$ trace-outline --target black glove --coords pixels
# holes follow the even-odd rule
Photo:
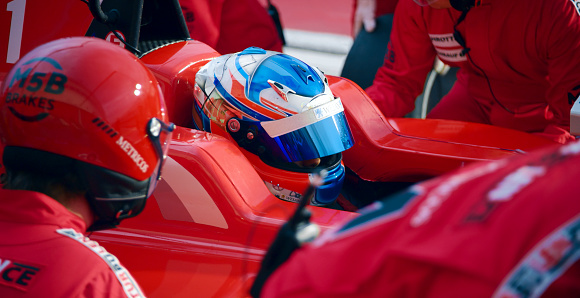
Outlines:
[[[311,184],[300,202],[295,212],[292,216],[286,223],[282,225],[277,235],[262,260],[260,269],[250,290],[251,296],[255,298],[260,297],[261,291],[266,281],[273,272],[288,259],[294,251],[300,247],[303,243],[312,241],[318,234],[319,228],[314,224],[310,223],[311,212],[304,207],[311,198],[317,186],[313,184]]]
[[[289,221],[282,225],[277,235],[262,260],[260,269],[250,291],[251,296],[256,298],[259,297],[263,286],[271,274],[281,265],[285,262],[296,249],[300,247],[300,244],[296,237],[296,227]]]

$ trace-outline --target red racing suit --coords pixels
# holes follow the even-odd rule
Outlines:
[[[255,46],[268,50],[282,52],[282,43],[274,23],[267,11],[258,0],[179,0],[191,37],[205,43],[213,48],[221,54],[227,54],[241,51],[251,46]]]
[[[362,210],[361,215],[334,231],[328,231],[314,242],[299,249],[266,281],[261,297],[537,297],[542,294],[548,297],[578,297],[580,292],[580,206],[576,185],[580,172],[580,142],[572,142],[565,145],[557,144],[529,154],[483,163],[476,163],[449,174],[414,186],[402,193],[374,203]],[[403,206],[395,211],[387,205]]]
[[[128,271],[120,264],[116,257],[109,253],[95,242],[91,241],[82,234],[86,229],[86,224],[82,219],[48,196],[37,192],[13,190],[0,190],[0,297],[143,297],[143,293]]]
[[[428,6],[422,7],[409,0],[400,0],[395,14],[389,49],[382,67],[378,70],[373,83],[366,91],[386,117],[401,117],[412,111],[416,98],[422,91],[427,73],[432,69],[435,56],[451,66],[460,67],[455,85],[427,117],[458,120],[490,124],[542,135],[562,143],[573,139],[569,134],[570,108],[580,92],[580,17],[573,0],[482,0],[481,5],[471,8],[463,22],[457,23],[461,13],[454,9],[435,9]],[[453,37],[454,25],[462,36],[469,51],[465,54],[462,47]]]

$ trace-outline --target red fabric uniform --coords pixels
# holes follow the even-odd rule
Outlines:
[[[378,17],[386,14],[390,14],[394,13],[396,5],[398,1],[399,0],[376,0],[375,17]],[[359,0],[355,0],[353,3],[353,14],[351,15],[351,19],[354,20],[354,13],[356,10],[357,5]]]
[[[547,297],[578,297],[580,293],[580,205],[576,185],[580,172],[580,142],[564,144],[514,158],[470,165],[454,173],[419,184],[400,194],[375,203],[364,209],[361,215],[335,231],[328,232],[312,243],[296,251],[285,264],[278,268],[265,284],[262,297],[494,297],[535,297],[542,293]],[[394,212],[386,205],[400,203],[404,207]]]
[[[207,44],[222,54],[226,54],[241,51],[250,46],[256,46],[267,50],[282,51],[282,44],[273,21],[264,7],[256,0],[206,0],[202,1],[194,0],[179,0],[191,36],[194,40],[198,40]]]
[[[448,95],[441,101],[427,117],[485,123],[543,135],[562,143],[573,139],[569,134],[569,112],[572,104],[580,92],[580,37],[580,18],[573,2],[569,0],[542,0],[537,1],[515,0],[483,0],[481,5],[472,8],[457,28],[466,42],[471,60],[461,53],[463,47],[453,38],[454,27],[461,13],[454,9],[436,9],[429,7],[421,7],[410,0],[401,0],[397,6],[389,49],[382,67],[378,70],[373,85],[365,90],[387,117],[401,117],[412,111],[417,96],[421,93],[427,73],[432,69],[435,55],[448,65],[460,67],[457,82]]]
[[[0,190],[0,297],[139,297],[143,295],[138,286],[131,276],[112,254],[108,253],[95,242],[89,240],[81,234],[86,230],[85,222],[52,198],[36,192],[15,190]]]

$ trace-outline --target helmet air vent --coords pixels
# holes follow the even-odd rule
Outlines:
[[[304,81],[307,85],[309,80],[313,82],[314,82],[314,80],[311,75],[308,74],[307,70],[306,70],[301,66],[298,64],[291,64],[291,66],[296,72],[303,81]]]

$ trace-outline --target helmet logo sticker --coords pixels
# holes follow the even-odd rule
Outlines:
[[[97,117],[92,120],[92,123],[96,124],[97,127],[101,128],[105,133],[111,137],[115,137],[118,133],[110,126],[105,122],[98,117]]]
[[[32,69],[27,69],[22,72],[22,68],[16,69],[13,77],[9,84],[9,89],[13,86],[15,82],[19,81],[18,86],[32,92],[40,91],[44,85],[43,91],[48,93],[57,94],[61,94],[64,90],[64,86],[68,79],[64,74],[53,71],[48,77],[49,73],[36,72],[30,75]],[[38,61],[47,63],[58,70],[62,70],[62,67],[53,59],[46,57],[31,59],[22,65],[25,66]],[[45,80],[46,76],[49,79]],[[28,80],[29,76],[30,76],[30,80]]]
[[[119,136],[119,138],[116,142],[116,143],[134,162],[140,170],[144,173],[146,172],[149,167],[149,166],[138,151],[137,151],[131,143],[123,138],[123,136]]]
[[[27,122],[34,122],[39,121],[45,118],[50,114],[48,113],[42,113],[32,116],[27,116],[22,114],[17,111],[12,107],[9,107],[10,112],[15,116],[21,120]]]
[[[105,40],[109,42],[117,45],[121,47],[121,48],[125,48],[125,45],[121,39],[118,38],[120,37],[124,40],[126,40],[124,35],[121,31],[115,30],[115,32],[109,32],[105,38]],[[117,34],[114,33],[116,32]]]
[[[62,68],[58,62],[53,59],[46,57],[41,57],[32,59],[23,64],[20,68],[14,70],[14,74],[8,85],[9,89],[16,85],[17,92],[11,91],[6,94],[5,102],[10,105],[9,109],[11,113],[21,120],[29,122],[39,121],[45,118],[50,114],[46,111],[54,110],[55,99],[50,97],[37,95],[36,92],[42,92],[55,95],[63,93],[65,89],[65,85],[68,79],[65,75],[59,72]],[[43,62],[49,65],[57,71],[49,72],[36,72],[32,73],[32,68],[24,69],[26,66],[36,62]],[[17,107],[36,108],[43,111],[33,115],[27,115],[17,110]]]
[[[266,186],[274,196],[282,200],[292,202],[298,203],[300,200],[302,196],[301,194],[295,191],[284,188],[277,184],[271,183],[273,182],[264,181],[264,182]]]

